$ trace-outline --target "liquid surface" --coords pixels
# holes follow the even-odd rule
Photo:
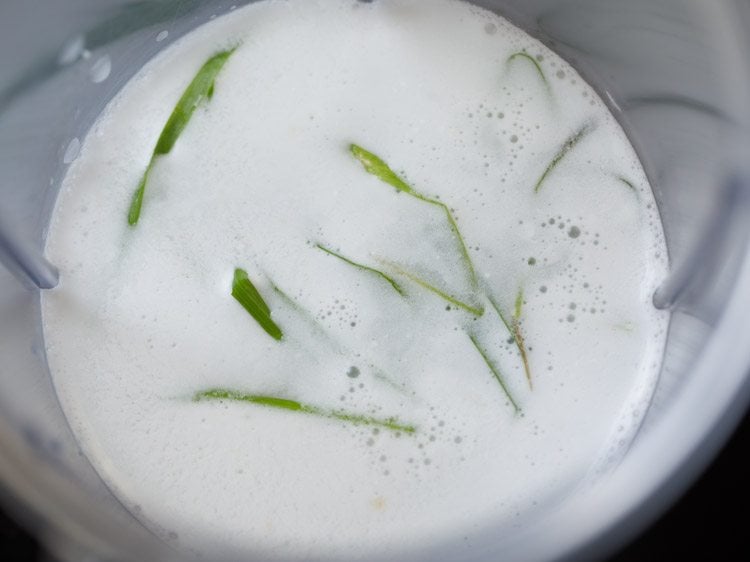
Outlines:
[[[95,125],[67,175],[50,230],[47,255],[62,271],[62,285],[42,298],[47,352],[59,398],[84,451],[116,495],[136,516],[166,539],[195,552],[250,552],[269,558],[392,556],[442,541],[470,541],[489,526],[517,528],[566,496],[628,444],[648,403],[661,359],[667,316],[653,309],[650,298],[665,272],[666,251],[653,197],[640,164],[625,135],[602,101],[569,65],[535,40],[495,15],[456,1],[381,0],[370,2],[259,2],[203,26],[163,52],[128,84]],[[219,52],[235,48],[214,83],[213,96],[201,102],[171,151],[153,161],[137,225],[128,225],[128,209],[160,134],[182,94],[203,64]],[[242,269],[261,295],[283,337],[274,339],[231,294],[236,269]],[[352,143],[379,158],[403,185],[378,178]],[[313,414],[232,397],[280,397],[316,410]]]

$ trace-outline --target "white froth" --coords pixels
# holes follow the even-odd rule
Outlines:
[[[487,526],[519,525],[581,484],[594,467],[628,445],[656,380],[667,318],[651,306],[651,295],[666,271],[664,241],[648,181],[623,131],[594,92],[567,63],[529,36],[490,13],[453,0],[304,1],[258,2],[210,22],[165,50],[122,90],[89,134],[68,173],[51,227],[46,254],[62,271],[61,287],[43,296],[47,353],[60,400],[86,454],[119,498],[154,529],[183,546],[209,552],[252,552],[263,558],[393,556],[426,543],[469,537]],[[170,154],[158,160],[150,176],[140,223],[133,229],[125,222],[130,201],[166,119],[192,77],[211,54],[239,45],[217,79],[213,99],[200,106]],[[412,436],[246,404],[190,401],[195,392],[217,387],[287,398],[333,410],[396,418],[419,427]],[[355,142],[386,160],[413,188],[451,207],[478,273],[481,291],[473,290],[442,209],[398,192],[364,170],[347,149]],[[489,312],[477,319],[390,270],[407,293],[400,296],[387,282],[321,252],[318,243],[376,269],[386,260],[418,274],[462,300],[483,302]],[[286,333],[281,344],[270,338],[230,295],[234,267],[246,269]],[[508,316],[520,287],[525,297],[521,323],[535,386],[530,390],[517,348],[479,294],[492,294]],[[469,338],[471,332],[489,353],[523,411],[518,416]],[[586,123],[592,131],[553,169],[536,194],[534,187],[565,141]],[[277,285],[314,319],[301,314],[273,292]],[[535,58],[547,79],[543,81],[531,60],[510,55],[522,51]]]

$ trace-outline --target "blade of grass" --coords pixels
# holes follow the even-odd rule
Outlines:
[[[400,192],[405,192],[409,194],[414,194],[414,190],[393,171],[383,160],[373,153],[355,144],[350,144],[350,150],[355,157],[361,163],[367,172],[377,177],[384,182],[394,187]]]
[[[392,278],[383,272],[368,266],[355,262],[332,250],[320,244],[315,244],[315,247],[327,254],[340,260],[356,268],[366,272],[372,273],[380,277],[390,284],[395,291],[401,296],[405,296],[405,293],[402,287]]]
[[[544,84],[549,91],[550,85],[537,59],[525,52],[521,51],[511,55],[507,60],[508,65],[509,64],[517,60],[526,60],[532,64],[535,68]]]
[[[394,172],[380,157],[356,144],[351,144],[350,149],[355,158],[361,163],[367,172],[377,177],[382,181],[394,187],[399,191],[407,194],[425,203],[441,208],[445,214],[451,230],[457,240],[462,259],[471,283],[472,288],[476,290],[478,286],[476,271],[468,251],[467,246],[449,207],[441,201],[429,197],[415,190]]]
[[[270,309],[260,294],[250,280],[247,274],[244,270],[237,268],[235,271],[232,289],[232,295],[270,336],[279,342],[283,338],[283,332],[272,319]]]
[[[187,125],[196,109],[204,99],[210,100],[213,96],[216,78],[235,49],[219,52],[205,62],[182,95],[174,109],[161,133],[146,170],[133,196],[128,213],[128,222],[130,226],[135,226],[138,222],[141,214],[144,196],[149,173],[158,157],[168,154]]]
[[[130,226],[136,225],[139,219],[142,207],[146,184],[147,184],[148,178],[154,163],[154,158],[152,157],[133,196],[128,214],[128,222]]]
[[[341,421],[355,425],[362,425],[381,428],[396,432],[401,432],[413,435],[417,430],[416,426],[399,422],[396,417],[380,418],[337,410],[327,409],[283,398],[259,395],[245,394],[240,392],[224,389],[212,389],[196,393],[193,398],[194,402],[212,400],[241,402],[276,409]]]
[[[634,184],[623,176],[616,176],[616,179],[627,187],[634,193],[638,196],[638,191]]]
[[[592,125],[587,123],[566,140],[535,185],[534,192],[538,194],[543,184],[549,176],[565,157],[590,133],[592,129]]]
[[[521,413],[521,410],[517,403],[510,392],[503,377],[486,352],[480,345],[474,335],[469,335],[469,337],[474,346],[498,382],[514,409],[516,414]]]
[[[216,78],[235,49],[231,49],[216,54],[206,61],[182,95],[163,130],[158,140],[154,153],[156,155],[168,154],[187,125],[196,109],[204,99],[210,100],[213,95]]]
[[[433,293],[447,302],[475,316],[480,317],[484,314],[484,309],[481,307],[472,306],[461,301],[442,290],[432,285],[423,279],[391,262],[383,261],[383,264],[391,268],[399,274],[407,278],[421,287]]]
[[[514,306],[514,319],[518,322],[520,319],[522,314],[522,310],[524,302],[524,293],[523,288],[520,288],[517,295]]]
[[[511,323],[508,321],[495,301],[492,297],[488,295],[488,300],[498,316],[507,329],[514,341],[519,352],[522,362],[524,370],[529,386],[533,391],[533,383],[528,355],[524,339],[520,327],[520,318],[522,310],[523,300],[523,289],[520,289],[515,304],[514,316]]]

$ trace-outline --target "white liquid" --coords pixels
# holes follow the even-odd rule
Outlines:
[[[603,103],[571,67],[535,40],[496,16],[456,1],[379,0],[372,3],[297,0],[254,4],[207,24],[163,52],[126,86],[95,125],[68,174],[51,227],[47,254],[62,270],[62,285],[43,299],[48,357],[60,399],[83,449],[116,495],[150,527],[182,547],[207,552],[251,552],[265,558],[394,556],[421,545],[470,538],[487,527],[519,526],[578,486],[603,462],[624,448],[640,422],[658,372],[667,317],[651,307],[651,295],[666,271],[663,235],[651,192],[632,146]],[[130,201],[162,128],[188,83],[210,55],[240,44],[218,77],[214,97],[198,109],[170,154],[158,160],[150,177],[140,222],[134,229],[125,222]],[[418,427],[413,436],[237,402],[191,402],[193,394],[213,387],[283,397],[329,409],[396,418]],[[404,194],[367,173],[347,148],[357,142],[386,160],[413,188],[451,207],[480,278],[480,290],[473,290],[442,210]],[[478,320],[389,269],[406,293],[313,247],[322,243],[354,261],[385,270],[379,259],[395,262],[462,300],[482,303],[488,311]],[[283,342],[272,340],[230,295],[234,268],[246,269],[284,331]],[[520,323],[528,350],[534,390],[530,390],[518,349],[481,295],[492,294],[509,317],[520,286],[526,295]],[[535,185],[566,139],[588,122],[593,130],[557,164],[536,194]],[[523,414],[518,415],[467,334],[474,334],[502,373]],[[272,282],[314,315],[327,337],[273,292]],[[529,60],[509,56],[522,50],[537,58],[549,87]]]

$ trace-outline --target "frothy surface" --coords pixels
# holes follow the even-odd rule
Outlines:
[[[666,271],[663,235],[650,188],[628,139],[595,93],[566,62],[503,19],[462,2],[443,0],[313,1],[259,2],[203,26],[156,57],[115,99],[88,136],[66,179],[50,232],[47,255],[62,270],[62,286],[42,297],[48,353],[57,393],[85,452],[118,497],[149,526],[185,548],[206,552],[247,551],[269,558],[392,556],[427,542],[467,538],[488,525],[517,526],[579,485],[604,458],[617,455],[637,428],[657,375],[668,317],[652,308],[651,295]],[[140,223],[133,229],[126,222],[127,209],[159,134],[181,94],[206,59],[239,44],[217,79],[212,100],[200,106],[170,154],[158,160],[151,174]],[[228,401],[194,403],[190,398],[208,387],[279,396],[332,410],[397,418],[418,427],[413,435]],[[455,218],[480,280],[474,288],[442,208],[399,192],[364,170],[348,149],[354,142],[377,154],[414,189],[446,204]],[[270,338],[230,295],[234,268],[245,268],[285,332],[281,343]],[[520,320],[534,386],[528,384],[518,347],[487,303],[490,295],[509,319],[523,290]],[[401,268],[486,311],[480,318],[452,305],[398,272]],[[319,250],[318,244],[390,275],[405,289],[403,296],[379,278]],[[471,339],[475,338],[496,366],[522,411],[516,412]],[[588,131],[537,184],[566,143],[583,126]]]

